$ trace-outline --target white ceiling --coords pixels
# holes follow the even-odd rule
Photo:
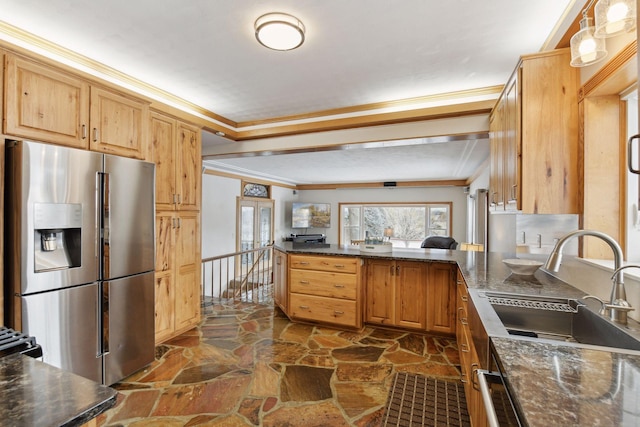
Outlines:
[[[447,0],[266,0],[26,0],[2,0],[0,20],[55,43],[175,95],[236,123],[500,85],[505,83],[520,55],[552,48],[584,4],[584,0]],[[310,183],[320,182],[449,179],[469,178],[488,157],[487,138],[468,141],[440,142],[429,140],[407,141],[404,145],[306,153],[214,159],[216,166],[287,182]],[[256,42],[252,25],[259,15],[275,11],[294,14],[307,28],[305,43],[299,49],[287,52],[270,51]],[[221,140],[205,131],[204,144],[219,144]],[[315,171],[311,165],[323,165]]]

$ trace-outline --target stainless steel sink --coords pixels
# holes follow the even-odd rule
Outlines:
[[[534,339],[548,339],[580,344],[585,344],[605,347],[640,351],[640,339],[625,328],[612,322],[600,315],[578,300],[559,298],[548,298],[513,294],[495,293],[485,292],[489,302],[509,334],[527,337]]]

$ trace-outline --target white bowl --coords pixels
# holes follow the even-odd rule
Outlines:
[[[527,259],[504,259],[503,261],[511,270],[513,274],[522,275],[530,275],[534,274],[539,267],[543,265],[543,263],[539,261]]]

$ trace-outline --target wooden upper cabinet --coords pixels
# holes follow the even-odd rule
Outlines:
[[[96,86],[92,86],[86,81],[75,75],[7,53],[5,61],[5,87],[6,107],[4,111],[4,133],[10,135],[133,158],[143,159],[147,157],[147,140],[149,107],[147,102],[137,98],[127,96]]]
[[[178,140],[176,157],[178,160],[177,165],[178,169],[176,173],[178,194],[178,201],[179,209],[184,210],[199,210],[201,203],[201,181],[202,171],[201,148],[201,136],[199,128],[185,123],[178,122],[177,131]]]
[[[88,149],[87,127],[89,116],[89,84],[72,75],[7,53],[5,60],[5,89],[4,132],[8,135],[55,143],[67,146]]]
[[[156,166],[156,206],[158,210],[199,210],[201,203],[201,140],[199,128],[179,121],[160,113],[152,112],[150,116],[150,132],[152,148],[152,158]]]
[[[570,66],[570,53],[567,48],[553,51],[523,56],[506,86],[491,115],[490,128],[491,151],[490,198],[492,210],[516,210],[532,214],[580,214],[580,183],[579,169],[580,159],[578,127],[578,105],[579,69]]]
[[[156,206],[158,210],[172,210],[175,204],[176,186],[176,161],[175,157],[176,147],[176,120],[158,113],[152,112],[150,115],[150,135],[152,147],[152,157],[153,161],[156,165]]]
[[[91,87],[91,104],[90,111],[91,135],[90,150],[124,156],[132,158],[145,159],[147,152],[146,148],[149,108],[146,102],[128,97],[97,87]]]

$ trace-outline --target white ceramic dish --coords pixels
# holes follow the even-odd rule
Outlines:
[[[533,275],[538,268],[544,264],[539,261],[527,259],[504,259],[503,261],[511,270],[513,274],[522,275]]]

